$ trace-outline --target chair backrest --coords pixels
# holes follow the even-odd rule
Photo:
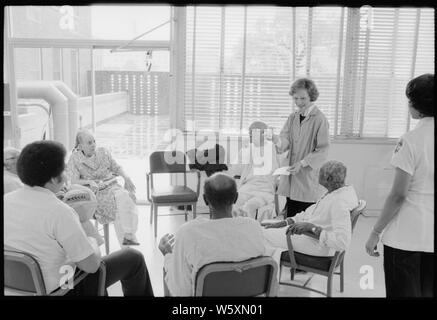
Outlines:
[[[40,267],[36,259],[29,254],[22,252],[8,249],[4,249],[4,283],[5,291],[12,295],[46,295],[46,290],[42,274]]]
[[[204,266],[197,272],[195,290],[195,296],[214,296],[218,297],[227,296],[261,296],[259,295],[271,296],[275,294],[275,283],[278,270],[277,263],[270,257],[262,256],[239,262],[222,262],[212,263]]]
[[[359,202],[358,206],[351,211],[351,223],[352,231],[353,231],[360,215],[363,213],[366,207],[366,201],[364,200],[359,200]]]
[[[151,154],[149,158],[150,164],[150,173],[181,173],[186,172],[186,163],[187,165],[186,157],[184,153],[180,151],[156,151]]]

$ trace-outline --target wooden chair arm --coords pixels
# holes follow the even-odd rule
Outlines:
[[[297,268],[297,264],[295,258],[294,251],[291,239],[291,235],[287,234],[286,236],[287,240],[288,254],[289,254],[290,264],[292,269],[295,268],[293,269]]]

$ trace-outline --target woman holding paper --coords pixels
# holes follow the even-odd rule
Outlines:
[[[67,176],[70,183],[88,186],[95,192],[98,201],[98,205],[94,216],[99,223],[104,224],[114,221],[114,227],[121,245],[139,245],[135,235],[138,225],[138,212],[135,203],[135,187],[131,180],[120,166],[115,161],[108,150],[102,147],[97,148],[93,135],[87,131],[81,131],[77,133],[76,142],[76,146],[67,164]],[[114,176],[121,176],[124,180],[124,190],[117,182]]]
[[[311,205],[315,203],[321,193],[318,184],[318,173],[319,169],[326,160],[329,147],[329,125],[325,116],[315,104],[319,94],[315,84],[312,80],[304,78],[295,81],[292,85],[289,93],[292,97],[298,109],[289,116],[279,135],[273,134],[272,139],[277,148],[278,153],[282,153],[288,151],[288,155],[280,166],[288,166],[289,175],[281,175],[278,188],[278,194],[286,197],[287,201],[285,209],[287,217],[291,217],[304,210]]]

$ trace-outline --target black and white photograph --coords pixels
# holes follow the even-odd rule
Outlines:
[[[338,300],[353,298],[384,301],[408,298],[426,300],[435,296],[434,213],[434,132],[435,6],[430,4],[320,3],[217,3],[155,3],[13,4],[4,4],[3,75],[3,154],[4,164],[3,185],[4,299],[16,299],[42,296],[46,299],[139,299],[170,302],[166,308],[155,310],[167,319],[225,318],[229,315],[268,319],[265,303],[299,298],[303,301]],[[223,299],[223,303],[201,305],[204,297]]]

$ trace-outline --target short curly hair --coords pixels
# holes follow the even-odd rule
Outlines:
[[[410,102],[412,107],[425,116],[434,117],[434,74],[424,74],[409,81],[409,83],[407,84],[405,93]]]
[[[310,101],[316,101],[319,96],[319,93],[314,81],[311,80],[307,78],[303,78],[296,80],[291,86],[289,94],[291,95],[295,94],[297,90],[301,89],[305,89],[307,91],[310,98]]]
[[[329,189],[335,190],[344,186],[347,170],[346,166],[341,162],[335,160],[331,160],[327,162],[320,168],[319,177],[328,184]]]
[[[27,145],[23,148],[17,161],[17,173],[21,181],[25,184],[31,186],[38,186],[42,187],[53,178],[59,177],[65,169],[65,161],[66,151],[64,146],[60,143],[55,141],[44,140],[34,142]]]

